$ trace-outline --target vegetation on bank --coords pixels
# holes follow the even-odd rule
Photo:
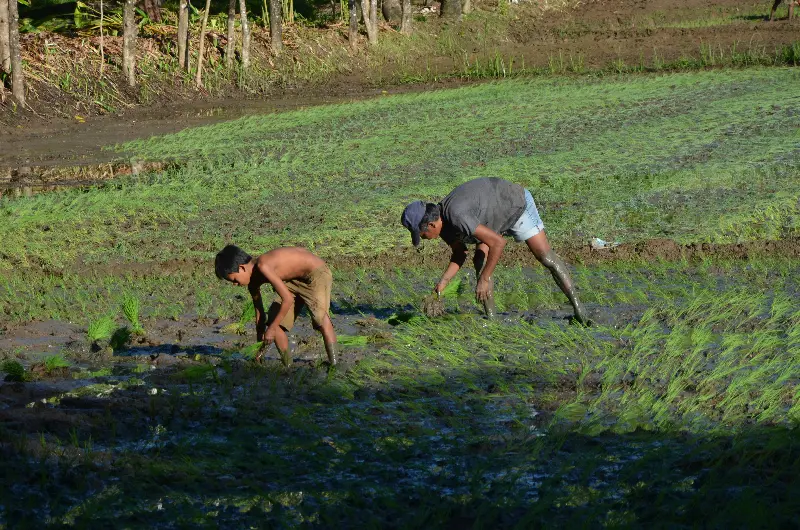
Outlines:
[[[383,86],[406,83],[429,83],[452,79],[468,80],[561,74],[590,75],[691,70],[720,66],[797,65],[800,60],[800,42],[767,47],[751,40],[726,44],[700,39],[700,45],[676,55],[657,48],[642,50],[640,57],[620,56],[592,62],[584,52],[556,51],[526,62],[524,49],[535,42],[579,38],[594,31],[601,35],[619,31],[640,34],[644,39],[650,32],[679,27],[738,26],[768,17],[768,6],[744,6],[735,9],[709,8],[629,16],[613,24],[605,20],[589,24],[565,18],[563,24],[535,26],[536,21],[555,16],[572,6],[568,1],[513,5],[504,1],[473,3],[475,10],[457,22],[442,19],[434,12],[416,13],[411,33],[401,33],[385,22],[379,28],[380,39],[368,46],[364,35],[352,39],[347,26],[347,4],[325,5],[283,21],[280,53],[275,53],[275,42],[270,35],[268,9],[260,4],[250,6],[251,50],[246,68],[242,61],[242,25],[236,17],[233,49],[228,46],[228,15],[224,6],[213,4],[208,19],[202,89],[197,89],[197,47],[204,9],[190,10],[188,24],[189,52],[182,54],[177,44],[178,20],[174,5],[166,4],[157,23],[140,10],[138,46],[135,56],[136,86],[128,86],[123,75],[122,18],[109,7],[101,49],[97,6],[78,5],[63,23],[22,18],[21,52],[32,108],[42,115],[58,114],[68,118],[96,113],[116,113],[136,104],[150,105],[186,97],[259,96],[285,88],[318,86],[330,83]],[[0,87],[1,106],[15,111],[14,100]],[[0,73],[7,86],[11,77]]]

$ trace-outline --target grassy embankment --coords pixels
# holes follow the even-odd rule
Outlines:
[[[341,268],[336,275],[334,323],[348,314],[397,316],[366,337],[368,355],[359,364],[328,375],[313,369],[254,368],[226,352],[215,369],[206,359],[180,371],[159,370],[127,380],[105,374],[80,399],[51,403],[62,419],[47,424],[4,429],[7,477],[0,488],[18,502],[4,509],[2,522],[36,521],[219,524],[433,527],[454,519],[482,527],[679,525],[780,526],[794,520],[798,456],[793,429],[798,417],[800,315],[797,261],[772,259],[579,266],[575,275],[585,301],[601,318],[590,330],[566,325],[564,299],[539,267],[530,271],[510,262],[497,271],[498,305],[510,315],[492,323],[475,316],[470,280],[447,302],[452,314],[432,322],[414,313],[420,291],[438,275],[403,250],[408,236],[396,221],[407,199],[440,197],[456,184],[477,175],[499,175],[532,187],[556,244],[600,237],[628,242],[666,236],[685,243],[748,241],[798,236],[798,105],[785,96],[798,81],[797,71],[775,69],[594,80],[519,81],[255,117],[125,146],[139,156],[193,161],[164,173],[98,187],[3,202],[0,236],[3,242],[1,301],[7,320],[98,318],[132,295],[140,298],[143,325],[160,316],[237,318],[240,311],[229,287],[218,283],[204,267],[163,277],[156,266],[173,259],[206,260],[228,239],[254,250],[298,242],[343,265],[350,255],[390,264],[366,270]],[[83,415],[74,400],[101,400],[107,411]],[[118,264],[143,264],[137,275],[117,275]],[[428,243],[424,257],[445,251]]]
[[[344,25],[331,20],[329,13],[320,12],[312,19],[284,27],[285,51],[278,57],[270,57],[269,37],[258,8],[253,13],[253,63],[248,70],[226,66],[217,36],[211,39],[215,45],[209,46],[202,93],[214,97],[241,97],[265,95],[284,88],[312,88],[332,83],[353,88],[439,81],[449,79],[477,79],[558,74],[603,75],[631,72],[678,71],[724,66],[793,65],[800,63],[800,41],[770,46],[751,39],[732,43],[702,35],[678,51],[660,43],[646,44],[640,56],[624,52],[595,56],[592,50],[536,52],[536,46],[544,42],[576,39],[590,34],[603,41],[611,34],[639,35],[645,41],[652,32],[678,28],[735,27],[758,24],[768,16],[769,7],[761,3],[732,7],[681,8],[666,12],[626,13],[614,18],[583,19],[564,14],[573,6],[569,1],[514,5],[505,3],[481,5],[459,24],[449,24],[434,16],[416,15],[413,35],[407,36],[391,30],[382,31],[377,45],[368,47],[362,41],[355,53],[350,50]],[[32,106],[45,115],[56,114],[71,118],[74,114],[115,113],[137,104],[147,105],[198,97],[194,71],[185,72],[179,66],[175,50],[176,16],[166,10],[164,23],[144,22],[140,31],[137,88],[128,88],[121,80],[121,38],[106,36],[106,63],[101,71],[96,20],[78,30],[79,38],[45,32],[23,37],[23,44]],[[209,26],[221,36],[226,26],[226,14],[212,12]],[[198,16],[193,14],[192,41],[195,49],[200,25]],[[534,21],[560,16],[564,22],[536,25]],[[106,32],[121,31],[113,18],[106,21]],[[88,21],[98,14],[88,12],[82,16]],[[783,5],[779,16],[786,16]]]

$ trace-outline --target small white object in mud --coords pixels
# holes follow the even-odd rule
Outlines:
[[[594,236],[591,241],[590,245],[592,249],[596,250],[613,248],[618,246],[621,244],[618,242],[608,242]]]

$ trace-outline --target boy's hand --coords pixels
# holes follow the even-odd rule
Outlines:
[[[439,281],[434,288],[434,293],[438,295],[441,295],[444,291],[448,283],[449,282],[443,281]]]
[[[492,294],[492,283],[491,279],[479,278],[476,289],[476,297],[479,302],[483,302],[490,298]]]
[[[277,331],[276,327],[274,325],[270,325],[267,329],[264,335],[263,340],[263,344],[265,347],[273,343],[275,339]]]

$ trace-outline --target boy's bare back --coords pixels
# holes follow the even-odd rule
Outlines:
[[[299,247],[282,247],[274,249],[255,258],[255,269],[264,275],[265,269],[271,270],[273,274],[283,281],[288,281],[305,277],[314,270],[326,264],[323,260],[306,249]]]

